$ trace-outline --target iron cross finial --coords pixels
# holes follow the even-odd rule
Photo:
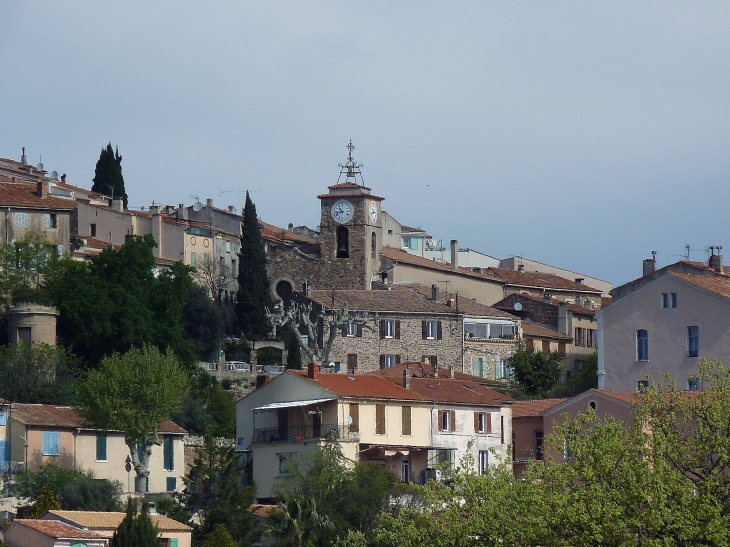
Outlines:
[[[350,139],[350,141],[349,143],[346,147],[349,151],[349,158],[352,159],[352,152],[355,148],[355,147]]]

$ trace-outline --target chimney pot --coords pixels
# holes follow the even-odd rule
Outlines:
[[[458,241],[454,239],[450,241],[451,255],[451,265],[453,270],[458,269]]]
[[[437,285],[433,283],[432,288],[432,301],[437,302],[439,301],[439,289]]]
[[[66,180],[66,175],[65,173],[61,175],[61,182],[65,184]]]
[[[524,273],[524,264],[519,264],[518,267],[518,272],[523,273]]]
[[[403,388],[406,389],[410,389],[410,374],[408,368],[406,368],[403,372]]]
[[[643,262],[643,276],[651,275],[655,272],[656,268],[656,258],[646,259]]]
[[[228,207],[228,211],[231,213],[235,213],[235,206],[233,205],[229,205]]]
[[[114,198],[112,201],[112,209],[119,212],[122,212],[124,208],[124,202],[123,198]]]
[[[208,198],[206,200],[206,206],[209,207],[213,207],[213,200],[214,199]]]
[[[307,377],[311,379],[315,379],[316,375],[317,364],[315,363],[310,363],[309,362],[308,367]]]
[[[256,389],[258,389],[262,387],[267,383],[268,383],[269,379],[268,375],[258,375],[256,378]]]
[[[709,258],[708,264],[709,268],[716,272],[722,273],[722,256],[720,252],[722,248],[721,246],[712,246],[710,248],[712,253]],[[715,249],[717,249],[717,254],[714,253]]]
[[[455,371],[453,367],[450,367],[449,370],[449,376],[452,380],[455,376]]]
[[[42,198],[42,199],[47,197],[48,195],[48,184],[42,179],[37,182],[37,193],[38,197]]]

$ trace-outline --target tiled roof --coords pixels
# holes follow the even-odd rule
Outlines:
[[[636,393],[622,392],[611,391],[596,389],[594,388],[590,390],[593,392],[599,393],[603,395],[629,404],[638,403],[639,399]]]
[[[259,220],[259,225],[261,229],[262,237],[279,241],[289,241],[297,243],[312,244],[316,243],[314,239],[299,234],[293,231],[272,225]]]
[[[346,183],[335,184],[337,185],[328,186],[328,189],[337,189],[362,188],[367,190],[371,190],[371,188],[355,183],[349,182],[344,182]]]
[[[574,313],[592,316],[595,315],[596,311],[577,304],[567,303],[554,298],[547,302],[544,299],[534,295],[523,292],[513,293],[495,305],[500,307],[500,303],[506,300],[511,302],[512,300],[527,299],[551,306],[556,306],[565,305],[567,309],[572,311]],[[508,307],[512,310],[512,305]]]
[[[555,339],[563,341],[573,341],[572,337],[548,329],[534,324],[522,321],[522,326],[523,336],[531,338],[546,338]]]
[[[512,418],[521,418],[540,417],[541,413],[568,400],[568,398],[553,398],[551,399],[529,400],[516,401],[512,406]]]
[[[377,201],[382,201],[386,198],[379,196],[374,195],[367,193],[336,193],[334,194],[321,194],[316,197],[319,199],[323,199],[327,198],[338,199],[347,197],[354,198],[366,198],[371,199]],[[357,188],[361,188],[359,185]]]
[[[455,314],[455,310],[438,302],[434,302],[415,292],[403,290],[336,290],[334,307],[340,309],[345,303],[350,310],[363,310],[368,311]],[[309,298],[322,306],[331,307],[333,290],[311,290]]]
[[[407,390],[384,378],[370,374],[350,374],[326,373],[315,373],[315,379],[308,378],[308,371],[295,371],[291,370],[286,372],[296,375],[337,394],[346,397],[356,397],[382,399],[413,400],[423,400],[423,397],[411,391]]]
[[[115,530],[118,528],[125,516],[125,512],[105,512],[53,510],[48,512],[44,518],[47,519],[54,516],[74,523],[90,530]],[[159,515],[150,515],[151,522],[163,532],[190,532],[192,528],[184,524],[178,522],[166,516],[157,514]],[[45,520],[44,522],[59,522],[52,520]]]
[[[605,308],[612,304],[613,300],[613,298],[609,296],[607,297],[601,297],[601,304],[602,308]]]
[[[470,404],[501,405],[505,401],[511,401],[509,397],[478,383],[466,380],[452,378],[410,378],[410,391],[414,392],[431,401],[451,403]],[[394,379],[390,381],[398,381]]]
[[[686,274],[673,272],[669,272],[671,275],[688,282],[696,286],[709,291],[725,298],[730,298],[730,277],[722,276],[712,276],[692,274]]]
[[[4,182],[0,182],[0,206],[5,206],[41,209],[62,210],[71,210],[76,208],[76,204],[71,201],[51,196],[42,198],[37,195],[37,188],[36,184],[18,182],[14,183]]]
[[[435,378],[433,365],[419,362],[409,362],[382,369],[367,373],[393,380],[402,381],[403,376],[403,372],[407,367],[412,378]],[[454,379],[484,384],[504,385],[499,382],[481,377],[468,374],[454,370]],[[438,369],[438,379],[446,379],[450,378],[450,370],[443,368]],[[509,398],[503,395],[504,400]]]
[[[505,311],[480,303],[473,299],[466,298],[462,296],[458,298],[458,312],[468,315],[486,317],[498,317],[508,319],[517,319],[517,317]],[[432,290],[425,285],[414,283],[401,283],[397,284],[389,285],[393,290],[402,289],[408,289],[416,292],[427,298],[431,298],[432,294]],[[446,305],[453,299],[454,305],[453,310],[456,311],[456,295],[443,291],[439,291],[439,302]]]
[[[705,262],[691,261],[680,261],[680,263],[684,264],[700,269],[706,270],[717,274],[721,273],[725,275],[730,274],[730,266],[722,266],[722,272],[717,272],[712,268],[710,268],[709,264]]]
[[[412,227],[404,225],[401,225],[401,232],[402,234],[407,233],[427,233],[426,231],[420,228]]]
[[[380,254],[385,258],[406,264],[430,269],[450,272],[452,273],[494,282],[503,283],[499,278],[486,274],[478,273],[463,267],[459,267],[455,270],[447,263],[443,263],[410,254],[402,250],[388,247],[383,247]]]
[[[28,527],[50,537],[58,539],[101,539],[101,536],[91,531],[80,530],[65,523],[55,520],[25,519],[15,519],[12,524]],[[123,519],[125,513],[120,513]]]
[[[600,293],[603,291],[588,286],[553,274],[538,272],[524,272],[508,269],[492,267],[482,271],[489,271],[494,276],[502,280],[509,285],[529,287],[534,287],[581,292]]]

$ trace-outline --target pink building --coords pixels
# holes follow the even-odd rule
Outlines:
[[[106,547],[109,540],[94,532],[80,529],[58,521],[51,521],[31,519],[15,519],[4,532],[4,541],[8,543],[13,547],[66,547],[73,546],[96,547]]]

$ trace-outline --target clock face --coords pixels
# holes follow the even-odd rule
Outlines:
[[[332,205],[331,213],[332,217],[336,222],[340,223],[344,223],[348,221],[352,218],[354,212],[354,208],[352,204],[346,200],[339,200]]]
[[[369,209],[370,219],[374,224],[377,220],[377,207],[375,203],[371,203]]]

